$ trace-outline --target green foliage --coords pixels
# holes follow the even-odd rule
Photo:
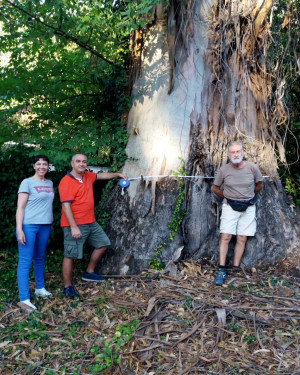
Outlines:
[[[132,31],[140,27],[158,0],[147,0],[139,2],[107,0],[88,2],[67,1],[61,0],[57,1],[21,0],[14,7],[6,1],[0,2],[0,29],[1,55],[3,61],[0,66],[0,120],[2,127],[0,138],[0,145],[7,141],[20,141],[37,144],[41,150],[48,150],[47,154],[58,169],[69,159],[70,154],[83,149],[87,154],[91,163],[110,166],[115,170],[119,169],[126,159],[125,148],[128,137],[122,117],[130,105],[127,89],[128,82],[127,77],[129,42],[129,36]]]
[[[234,331],[238,333],[242,333],[243,332],[243,328],[238,325],[237,323],[233,323],[229,322],[227,325],[229,329]]]
[[[103,207],[108,198],[108,196],[113,187],[114,187],[115,183],[112,179],[106,183],[106,185],[101,190],[101,196],[100,200],[96,203],[95,208],[95,212],[97,221],[104,230],[108,221],[110,217],[110,213],[106,212],[108,211],[103,210]]]
[[[1,287],[0,292],[0,301],[10,301],[14,300],[16,296],[17,284],[17,263],[18,261],[15,255],[16,249],[14,253],[10,252],[0,252],[0,283]],[[0,303],[0,311],[2,307]]]
[[[186,308],[191,308],[193,305],[193,298],[192,298],[189,296],[185,296],[185,302],[184,304]]]
[[[279,132],[284,142],[287,164],[279,164],[279,173],[286,192],[292,196],[296,204],[300,206],[300,181],[299,168],[300,164],[299,155],[300,133],[300,107],[299,103],[300,93],[300,83],[296,59],[300,52],[299,35],[299,24],[300,2],[296,0],[276,0],[274,3],[271,30],[271,42],[268,48],[268,57],[272,73],[273,91],[278,93],[273,96],[277,101],[281,86],[284,90],[284,95],[283,99],[288,117],[287,123],[285,127],[280,127]]]
[[[17,244],[15,230],[15,218],[17,202],[17,194],[19,186],[22,180],[34,174],[34,172],[31,161],[31,156],[33,152],[32,148],[19,145],[15,146],[2,147],[0,150],[0,160],[3,167],[0,176],[1,195],[0,198],[0,220],[2,228],[1,235],[1,248],[8,250],[16,249]]]
[[[146,28],[147,24],[151,23],[151,18],[145,17],[144,16],[145,14],[149,14],[152,10],[154,5],[161,3],[161,0],[147,0],[139,1],[125,0],[126,5],[126,9],[122,13],[123,16],[126,16],[134,22],[130,25],[131,30],[135,30],[141,28],[143,29]],[[167,4],[167,1],[163,1],[164,4]]]
[[[243,339],[241,340],[244,342],[248,344],[255,343],[257,340],[256,336],[253,334],[249,334],[251,335],[244,335]]]
[[[98,346],[91,347],[91,353],[96,354],[96,360],[95,358],[96,365],[91,365],[87,368],[94,374],[97,374],[106,369],[110,369],[114,364],[120,364],[120,360],[119,358],[122,348],[131,338],[140,322],[139,320],[134,319],[130,322],[126,322],[121,325],[117,326],[115,334],[112,339],[104,343],[104,350]]]
[[[169,241],[173,241],[175,233],[176,234],[183,219],[186,214],[186,210],[182,210],[182,205],[184,201],[185,197],[185,183],[183,178],[180,178],[178,185],[178,192],[177,199],[170,223],[167,225],[170,230]],[[158,246],[153,256],[148,263],[150,268],[152,269],[161,270],[165,268],[165,264],[158,259],[162,251],[162,248],[167,244],[164,242]],[[172,172],[177,177],[181,175],[185,176],[186,174],[184,167],[184,160],[181,159],[181,166],[178,172]]]
[[[153,256],[148,263],[150,268],[153,269],[158,270],[162,270],[165,268],[165,264],[158,259],[158,258],[162,251],[163,246],[167,245],[165,244],[167,243],[163,243],[158,246],[156,251]]]
[[[293,177],[287,177],[285,180],[285,189],[286,193],[294,197],[297,197],[297,194],[298,188],[294,179],[291,178]],[[297,179],[300,181],[300,177],[299,174]]]
[[[177,199],[171,220],[172,221],[168,224],[168,228],[172,231],[171,232],[169,239],[172,241],[174,238],[175,233],[177,233],[179,226],[181,223],[183,219],[186,214],[186,210],[182,211],[182,203],[184,202],[185,196],[185,183],[183,178],[182,177],[179,181],[178,188],[178,195]],[[182,160],[182,164],[180,170],[179,168],[179,173],[182,175],[186,175],[186,173],[184,169],[184,163]],[[174,176],[178,176],[178,172],[174,172]]]
[[[239,374],[241,373],[240,368],[241,370],[241,366],[240,364],[236,364],[232,363],[234,364],[230,367],[228,368],[230,368],[230,372],[227,373],[229,374]]]
[[[13,335],[16,331],[18,334],[19,338],[21,338],[24,340],[36,340],[38,345],[48,338],[48,335],[43,332],[46,331],[47,327],[43,325],[40,321],[36,319],[36,315],[34,314],[30,314],[27,320],[23,320],[19,322],[16,323],[8,328],[8,329]]]

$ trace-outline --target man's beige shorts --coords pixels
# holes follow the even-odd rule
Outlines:
[[[250,205],[245,212],[241,212],[235,211],[227,204],[223,204],[222,209],[220,229],[220,233],[225,233],[235,235],[254,236],[256,232],[256,216],[255,218],[256,210],[256,205]]]

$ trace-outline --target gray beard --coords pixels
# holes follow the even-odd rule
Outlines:
[[[239,157],[241,158],[234,158],[236,159],[232,158],[231,157],[230,162],[233,164],[238,164],[242,162],[243,158],[243,156]]]

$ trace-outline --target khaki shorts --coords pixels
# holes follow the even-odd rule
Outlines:
[[[254,236],[256,232],[256,216],[255,218],[256,210],[256,205],[250,205],[245,212],[241,212],[235,211],[227,204],[223,204],[222,209],[220,229],[220,233],[225,233],[235,235]]]
[[[77,259],[82,259],[83,255],[83,246],[85,242],[96,249],[103,247],[110,246],[111,242],[99,224],[96,221],[90,224],[78,225],[81,232],[82,237],[78,239],[75,239],[72,237],[70,227],[63,227],[64,239],[64,256],[68,258]]]

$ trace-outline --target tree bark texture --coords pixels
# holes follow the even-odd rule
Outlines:
[[[135,273],[149,266],[149,261],[160,247],[159,259],[166,263],[179,246],[184,245],[183,256],[196,258],[206,256],[218,259],[219,223],[221,204],[211,191],[214,175],[221,164],[226,162],[228,143],[234,139],[244,142],[246,159],[257,163],[265,176],[265,186],[259,197],[257,208],[258,231],[255,237],[249,238],[242,262],[248,266],[262,262],[271,264],[299,246],[294,215],[277,174],[277,160],[285,161],[284,151],[277,127],[287,120],[282,101],[282,88],[272,87],[272,80],[267,68],[266,55],[268,28],[267,15],[272,7],[272,1],[243,0],[239,1],[186,0],[182,1],[170,1],[168,8],[159,3],[154,9],[152,26],[145,32],[139,32],[138,37],[142,48],[139,53],[134,50],[131,75],[133,104],[128,117],[128,131],[130,136],[127,148],[128,159],[123,170],[130,178],[149,175],[156,177],[132,180],[123,197],[119,186],[114,190],[105,207],[112,213],[107,230],[113,244],[100,268],[104,273]],[[182,223],[178,214],[179,230],[171,240],[168,224],[176,219],[179,189],[178,178],[156,176],[169,175],[179,170],[183,162],[186,175],[194,177],[184,179],[185,199],[181,206],[181,212],[187,212]],[[133,35],[132,47],[137,48],[137,35]]]

